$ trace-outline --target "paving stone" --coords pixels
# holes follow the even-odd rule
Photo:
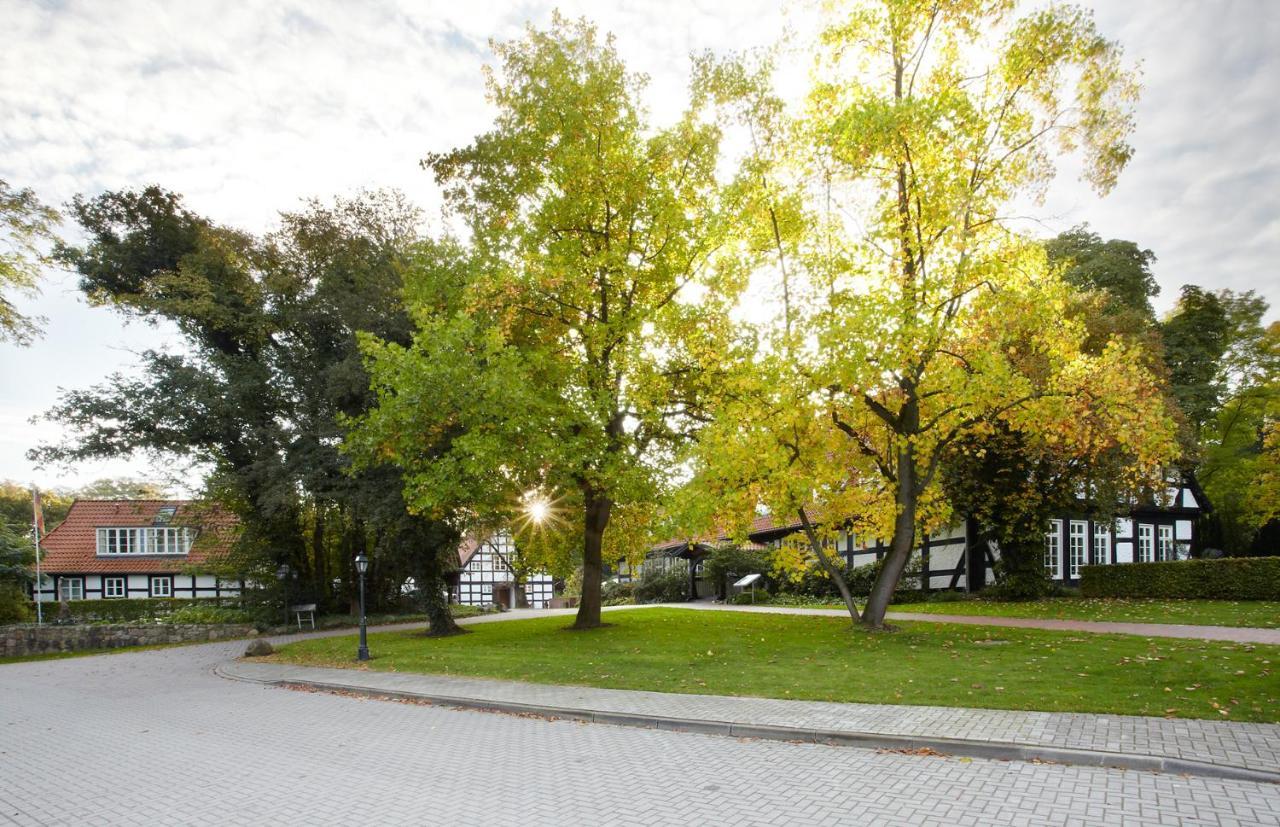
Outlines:
[[[443,824],[995,824],[1280,824],[1280,786],[1107,769],[932,757],[541,719],[294,691],[220,679],[212,668],[236,654],[240,644],[211,644],[175,649],[0,666],[0,820],[18,824]]]

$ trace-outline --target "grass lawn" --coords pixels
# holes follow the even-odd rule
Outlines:
[[[452,674],[613,688],[852,702],[869,702],[1109,713],[1280,722],[1280,647],[923,623],[904,624],[896,634],[851,630],[847,619],[654,608],[607,613],[609,626],[587,632],[570,631],[563,616],[472,625],[468,634],[434,641],[410,630],[371,635],[372,670]],[[352,637],[302,641],[288,645],[270,659],[308,665],[356,667]]]
[[[961,600],[892,604],[888,611],[959,615],[1179,624],[1269,628],[1280,628],[1280,602],[1264,601],[1091,598],[1063,597],[1021,602],[1004,602],[977,598]],[[803,604],[808,608],[844,609],[843,602]]]
[[[1109,621],[1274,628],[1280,627],[1280,602],[1257,601],[1086,598],[1047,598],[1032,602],[1002,602],[977,599],[964,601],[897,604],[890,607],[890,611],[917,612],[943,614]]]

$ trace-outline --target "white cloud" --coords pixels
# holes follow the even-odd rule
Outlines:
[[[439,202],[431,177],[416,165],[427,152],[462,144],[490,122],[479,70],[489,57],[488,39],[517,36],[526,20],[545,25],[554,5],[548,2],[340,2],[48,2],[0,1],[8,36],[0,58],[0,176],[57,204],[75,194],[156,183],[184,194],[192,208],[222,222],[262,231],[302,197],[325,197],[362,187],[397,186],[430,210]],[[1145,64],[1146,89],[1135,142],[1139,153],[1114,193],[1103,201],[1065,175],[1045,205],[1054,232],[1085,220],[1105,236],[1132,239],[1156,251],[1165,308],[1185,281],[1259,291],[1280,306],[1273,262],[1280,258],[1280,172],[1275,82],[1280,76],[1280,15],[1270,3],[1099,2],[1099,24]],[[0,344],[0,478],[37,475],[22,456],[23,449],[52,435],[24,421],[52,405],[56,387],[84,387],[133,361],[129,353],[165,340],[164,332],[123,325],[110,311],[86,308],[66,275],[55,278],[28,309],[51,318],[47,336],[26,351]],[[745,49],[773,42],[789,20],[781,0],[625,0],[609,3],[572,0],[556,4],[568,16],[588,15],[617,35],[618,47],[631,66],[652,76],[647,99],[657,120],[673,118],[683,98],[690,51]],[[79,469],[77,480],[101,475],[99,470]]]

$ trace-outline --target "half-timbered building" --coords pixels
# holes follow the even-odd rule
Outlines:
[[[75,500],[64,520],[41,539],[40,582],[32,586],[32,598],[43,601],[149,598],[209,598],[239,595],[244,583],[225,579],[203,570],[228,552],[237,526],[234,516],[210,503],[188,500]]]
[[[1044,566],[1050,580],[1068,586],[1079,584],[1081,566],[1186,559],[1195,545],[1198,518],[1208,505],[1203,494],[1186,481],[1173,482],[1160,503],[1134,503],[1124,516],[1099,521],[1084,511],[1065,511],[1050,521],[1045,532]],[[995,580],[994,567],[1000,550],[985,528],[967,518],[943,530],[922,537],[914,554],[921,575],[904,587],[978,591]],[[718,546],[730,541],[726,535],[688,540],[671,540],[652,547],[641,569],[681,566],[690,571],[689,599],[711,597],[701,575],[703,561]],[[888,553],[888,539],[860,536],[851,531],[839,531],[830,548],[844,560],[848,569],[872,563]],[[749,543],[770,548],[802,528],[798,520],[777,520],[766,516],[755,519],[747,535]]]
[[[544,571],[522,572],[515,542],[509,532],[501,531],[479,539],[473,536],[465,537],[458,550],[460,569],[451,587],[451,600],[462,605],[482,606],[497,605],[508,607],[548,608],[553,595],[553,578]],[[524,574],[518,580],[517,573]]]

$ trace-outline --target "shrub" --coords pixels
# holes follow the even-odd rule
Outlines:
[[[207,605],[188,605],[176,609],[164,618],[164,622],[176,624],[240,624],[253,622],[255,618],[251,612],[238,608]]]
[[[705,560],[702,572],[704,579],[717,595],[727,594],[730,581],[749,574],[759,573],[763,575],[768,575],[772,566],[769,550],[764,549],[745,549],[732,545],[715,548]]]
[[[630,604],[635,602],[635,583],[610,580],[603,583],[601,589],[602,605],[609,606]]]
[[[21,587],[15,584],[3,583],[0,586],[0,624],[23,623],[33,619],[35,615],[34,605],[28,598]]]
[[[186,608],[241,608],[240,597],[190,599],[176,598],[165,598],[65,601],[73,622],[88,623],[92,622],[113,623],[184,622],[194,621],[174,621],[170,618],[176,611]],[[60,610],[60,603],[48,602],[43,605],[46,618],[57,617]]]
[[[730,597],[728,602],[734,605],[746,605],[767,603],[771,603],[771,597],[767,589],[757,588],[753,595],[750,588]]]
[[[683,567],[675,567],[665,572],[651,570],[644,573],[634,587],[635,603],[683,602],[688,597],[688,571]]]
[[[1086,597],[1163,598],[1248,600],[1280,600],[1280,558],[1228,558],[1085,566],[1081,568],[1081,594]]]

